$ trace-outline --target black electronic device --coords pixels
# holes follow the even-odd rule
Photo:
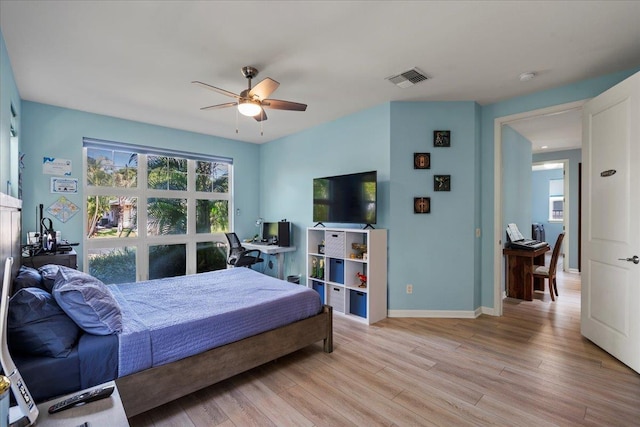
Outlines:
[[[286,247],[290,246],[291,242],[291,237],[290,222],[283,220],[285,221],[273,222],[263,222],[263,241],[266,240],[270,244]]]
[[[319,223],[329,222],[334,223],[357,223],[369,225],[377,223],[377,171],[364,172],[313,179],[313,221]]]
[[[506,230],[507,236],[507,246],[516,249],[520,249],[533,250],[548,246],[547,242],[530,239],[525,239],[519,230],[515,223],[509,223]]]
[[[61,401],[49,407],[48,412],[51,414],[55,413],[83,404],[109,397],[113,392],[116,386],[110,385],[86,392],[82,392]]]

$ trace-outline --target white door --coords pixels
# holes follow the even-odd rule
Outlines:
[[[583,224],[582,239],[583,251],[581,331],[584,336],[636,371],[640,373],[640,259],[640,161],[640,72],[632,76],[585,104],[583,115]]]

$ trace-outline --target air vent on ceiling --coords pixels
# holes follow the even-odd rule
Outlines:
[[[409,87],[423,81],[427,80],[428,78],[422,71],[417,68],[414,68],[399,74],[385,78],[392,83],[402,88]]]

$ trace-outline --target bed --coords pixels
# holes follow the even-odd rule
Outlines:
[[[53,383],[72,371],[74,377],[81,376],[80,382],[65,387],[84,388],[111,376],[115,378],[128,418],[322,340],[324,352],[332,352],[332,311],[330,306],[321,306],[316,291],[243,268],[232,269],[175,278],[161,279],[106,287],[120,309],[120,331],[99,335],[82,330],[76,344],[65,357],[27,357],[15,358],[23,378],[34,395],[32,384],[37,387],[36,380],[27,379],[34,373],[45,383]],[[91,276],[60,266],[55,281],[71,283],[79,289],[91,288]],[[15,245],[2,232],[2,247]],[[41,372],[47,372],[52,376],[45,379]],[[73,358],[85,360],[83,368],[82,362],[74,362]],[[292,313],[282,308],[296,307]],[[89,374],[74,373],[89,369]],[[98,372],[91,371],[94,366],[99,366]],[[62,291],[63,285],[58,285],[55,289]]]

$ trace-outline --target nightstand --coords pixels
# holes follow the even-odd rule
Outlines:
[[[31,257],[22,257],[21,263],[27,267],[38,268],[47,264],[55,264],[77,269],[77,254],[75,250],[71,250],[70,252],[38,255]]]
[[[56,427],[71,427],[80,426],[86,422],[91,427],[107,426],[114,427],[128,427],[129,425],[120,397],[117,386],[111,396],[79,406],[75,407],[53,414],[48,414],[48,409],[51,405],[82,392],[80,391],[44,402],[38,405],[39,414],[35,426]],[[95,387],[88,388],[87,391],[110,385],[115,385],[114,380]]]

